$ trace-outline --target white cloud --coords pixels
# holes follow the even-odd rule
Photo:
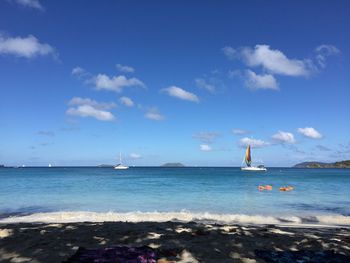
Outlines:
[[[298,132],[305,136],[306,137],[314,139],[319,139],[323,137],[321,133],[320,133],[315,129],[311,127],[307,127],[303,128],[298,128]]]
[[[184,100],[195,102],[199,103],[199,98],[194,94],[187,91],[179,87],[173,86],[169,87],[161,90],[165,92],[170,96],[171,96]]]
[[[335,55],[340,53],[340,50],[334,46],[332,45],[326,45],[324,44],[319,46],[315,49],[316,55],[316,60],[318,64],[319,64],[321,68],[325,68],[326,66],[326,59],[328,56]]]
[[[115,118],[113,114],[111,112],[97,109],[90,105],[81,105],[74,108],[72,107],[70,108],[65,112],[69,115],[77,116],[82,117],[92,117],[102,121],[113,121]]]
[[[143,82],[136,78],[128,78],[122,75],[118,76],[110,77],[104,74],[98,74],[97,76],[92,79],[92,81],[95,85],[98,90],[109,90],[117,92],[121,92],[122,91],[124,87],[133,87],[131,86],[145,88],[145,84]]]
[[[76,76],[80,76],[86,74],[86,73],[85,69],[82,68],[78,66],[74,68],[73,67],[71,74]]]
[[[157,108],[153,107],[153,108],[148,109],[145,115],[146,118],[152,120],[159,121],[164,119],[164,116],[159,112]]]
[[[132,73],[136,70],[133,67],[125,65],[117,64],[116,65],[117,70],[121,71],[119,72],[128,73]]]
[[[43,11],[44,9],[42,5],[40,4],[39,0],[12,0],[12,2],[14,2],[22,6],[36,9],[41,10]]]
[[[194,134],[192,137],[195,139],[197,139],[203,142],[208,143],[212,143],[216,138],[220,136],[218,133],[214,132],[201,132]]]
[[[278,84],[276,80],[273,75],[269,74],[264,74],[260,75],[248,69],[247,71],[246,69],[246,78],[245,83],[249,88],[254,89],[269,89],[278,90]]]
[[[126,106],[129,107],[133,107],[134,105],[134,103],[131,98],[123,96],[122,98],[121,96],[119,100],[121,104]]]
[[[240,54],[244,62],[249,66],[262,66],[266,70],[274,74],[278,74],[290,76],[306,76],[310,73],[307,67],[307,63],[305,61],[296,59],[290,59],[283,53],[279,50],[275,50],[271,49],[269,45],[256,45],[254,49],[249,48],[251,47],[246,47],[242,49]]]
[[[212,150],[211,146],[210,146],[206,144],[201,144],[200,146],[200,150],[203,151],[207,152]]]
[[[16,37],[12,38],[10,37],[6,37],[0,34],[0,54],[11,55],[28,58],[32,58],[38,56],[50,55],[57,56],[53,47],[48,44],[44,43],[40,43],[38,39],[30,34],[28,37],[21,38],[23,37]]]
[[[245,79],[245,84],[252,89],[273,89],[277,90],[279,85],[274,75],[282,75],[294,77],[304,76],[305,77],[317,72],[321,69],[326,67],[326,61],[327,57],[340,53],[339,49],[331,45],[320,45],[315,50],[315,57],[310,58],[296,59],[287,57],[281,50],[273,49],[268,45],[257,45],[254,47],[243,47],[236,49],[230,47],[226,47],[222,49],[225,55],[230,59],[240,59],[244,64],[250,68],[257,67],[261,67],[263,74],[257,74],[250,69],[246,70],[245,75],[241,74],[241,71],[236,70],[228,72],[230,77],[240,77]]]
[[[295,143],[294,135],[291,133],[289,132],[279,131],[271,137],[278,142],[284,144],[282,143],[287,143],[291,144]]]
[[[139,154],[135,153],[132,153],[128,156],[130,156],[130,158],[134,160],[140,159],[143,157]]]
[[[79,105],[88,105],[93,107],[97,109],[104,110],[112,109],[112,108],[116,107],[116,104],[112,102],[108,103],[102,102],[98,102],[89,98],[74,97],[67,103],[72,106]]]
[[[229,46],[225,46],[227,47],[222,48],[223,53],[225,54],[228,59],[233,59],[237,58],[237,50],[236,50],[233,48]]]
[[[113,121],[115,118],[113,114],[110,112],[106,110],[108,110],[117,106],[113,103],[101,103],[91,99],[87,98],[74,97],[69,101],[68,105],[72,106],[65,112],[69,115],[83,117],[92,117],[98,120],[105,121]]]
[[[205,80],[201,78],[197,78],[196,80],[195,78],[195,83],[198,88],[204,89],[208,91],[213,93],[214,91],[215,93],[216,88],[215,86],[211,84],[206,82]]]
[[[245,130],[239,129],[234,129],[233,128],[232,133],[236,135],[242,135],[247,134],[250,132]]]
[[[260,148],[265,147],[270,145],[270,143],[264,141],[259,139],[255,139],[246,137],[239,140],[239,146],[244,147],[248,147],[246,146],[250,145],[254,148]]]

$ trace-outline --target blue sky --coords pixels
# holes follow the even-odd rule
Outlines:
[[[240,166],[244,153],[244,146],[252,144],[253,162],[263,161],[267,166],[289,166],[299,162],[312,160],[333,161],[350,158],[349,86],[350,36],[348,30],[350,5],[348,1],[235,1],[130,1],[83,1],[8,0],[0,2],[0,162],[9,165],[93,165],[103,163],[116,163],[120,150],[127,165],[157,165],[167,162],[181,162],[188,165]]]

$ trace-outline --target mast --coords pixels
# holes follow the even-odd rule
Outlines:
[[[121,153],[120,151],[120,157],[119,155],[120,159],[119,157],[120,161],[119,163],[122,164]]]

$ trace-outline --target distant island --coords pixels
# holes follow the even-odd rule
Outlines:
[[[114,167],[114,165],[106,164],[101,164],[96,167],[104,168],[107,168]]]
[[[184,167],[186,166],[181,163],[166,163],[160,166],[163,167]]]
[[[292,167],[297,168],[350,168],[350,160],[343,160],[345,161],[341,161],[332,163],[314,162],[305,162],[297,164],[294,166]]]

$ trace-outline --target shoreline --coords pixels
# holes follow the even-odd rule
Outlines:
[[[117,246],[128,246],[137,247],[145,245],[154,249],[159,263],[176,262],[277,262],[273,260],[276,256],[291,260],[283,262],[293,262],[306,256],[315,260],[309,262],[326,262],[331,259],[335,262],[347,262],[350,258],[350,232],[348,228],[330,227],[293,227],[270,225],[255,226],[251,225],[223,224],[208,224],[192,222],[169,222],[105,222],[101,223],[95,222],[67,223],[34,223],[0,224],[0,262],[61,262],[66,260],[74,254],[80,248],[94,249]]]
[[[161,223],[170,221],[182,223],[195,222],[201,224],[232,224],[244,226],[254,226],[275,225],[280,227],[311,228],[315,227],[322,228],[335,228],[339,227],[346,228],[350,228],[350,216],[346,216],[338,214],[324,214],[304,216],[287,215],[283,216],[261,215],[233,214],[224,214],[204,212],[193,213],[185,210],[177,212],[142,212],[138,211],[134,212],[111,212],[73,211],[43,212],[23,214],[14,214],[12,217],[11,214],[0,215],[0,224],[32,223],[37,224],[44,223],[48,224],[53,223],[75,223],[88,222],[92,223],[115,222],[144,223],[142,222],[156,222]]]

